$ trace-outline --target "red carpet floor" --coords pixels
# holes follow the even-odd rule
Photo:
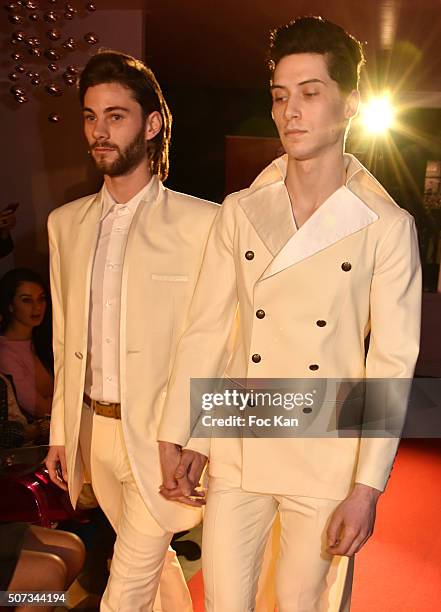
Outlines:
[[[357,557],[352,601],[351,612],[441,612],[441,440],[407,440],[402,442],[400,448],[386,494],[380,499],[375,534]],[[193,599],[195,612],[203,612],[203,584],[200,572],[192,578],[189,584]]]

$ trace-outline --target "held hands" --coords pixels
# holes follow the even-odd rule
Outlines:
[[[160,494],[169,501],[177,501],[188,505],[198,507],[205,504],[205,493],[196,490],[200,485],[200,478],[206,463],[207,457],[195,451],[184,449],[172,443],[160,441],[159,446],[160,459],[163,476],[163,483],[160,488]]]
[[[68,490],[67,483],[67,473],[65,449],[65,446],[51,446],[45,460],[45,463],[48,470],[51,481],[57,485],[57,486],[66,491]]]
[[[369,486],[358,483],[356,483],[353,491],[336,509],[333,514],[327,530],[328,545],[327,552],[332,555],[344,555],[350,557],[359,551],[372,534],[375,522],[376,504],[381,492]]]

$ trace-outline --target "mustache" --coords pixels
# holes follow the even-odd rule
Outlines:
[[[102,147],[111,149],[119,151],[119,147],[109,141],[99,141],[101,142],[96,142],[91,145],[90,147],[90,151],[94,150],[97,148],[102,148]]]

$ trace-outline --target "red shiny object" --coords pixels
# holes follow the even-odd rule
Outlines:
[[[72,518],[76,516],[83,517],[84,513],[76,513],[72,507],[67,493],[63,491],[50,481],[47,470],[43,465],[30,474],[15,476],[11,474],[6,478],[2,476],[1,483],[0,520],[4,522],[11,521],[20,521],[33,523],[50,528],[54,523]]]

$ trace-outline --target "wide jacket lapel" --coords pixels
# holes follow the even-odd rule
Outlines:
[[[259,187],[244,197],[240,198],[239,203],[259,236],[274,258],[295,233],[295,227],[291,207],[290,199],[283,180],[280,179],[280,174],[278,173],[276,181]]]
[[[346,183],[326,200],[300,229],[296,231],[291,209],[291,203],[285,184],[287,165],[287,156],[285,155],[275,160],[259,174],[244,196],[238,202],[261,239],[274,257],[259,280],[263,280],[331,246],[337,242],[366,227],[377,220],[379,216],[358,196],[363,195],[363,181],[368,180],[372,197],[372,188],[375,184],[378,190],[382,189],[356,158],[349,154],[344,154],[344,160],[347,178]]]
[[[264,272],[259,280],[263,280],[320,252],[347,237],[363,229],[377,220],[379,216],[373,211],[357,196],[346,186],[342,186],[329,197],[298,230],[275,257]]]

